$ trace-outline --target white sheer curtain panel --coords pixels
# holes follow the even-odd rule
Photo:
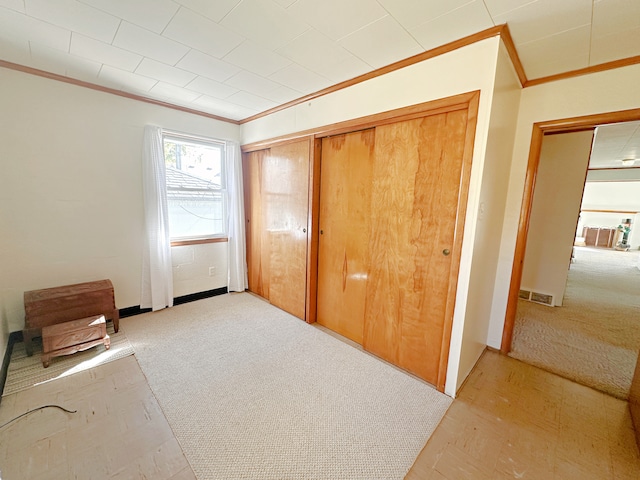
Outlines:
[[[162,133],[162,128],[154,126],[145,126],[142,163],[145,227],[141,298],[141,308],[150,308],[154,311],[173,306],[173,286],[170,242],[166,188],[166,177]]]
[[[226,146],[227,189],[229,201],[228,228],[228,291],[244,291],[248,285],[246,259],[246,244],[242,169],[240,148],[238,143],[227,141]]]

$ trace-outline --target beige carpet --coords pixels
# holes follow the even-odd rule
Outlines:
[[[35,385],[67,376],[133,354],[133,350],[126,336],[122,333],[122,329],[116,334],[113,330],[113,324],[109,321],[107,325],[107,332],[110,337],[111,345],[108,351],[102,344],[87,350],[70,355],[52,358],[49,368],[44,368],[41,361],[42,346],[41,339],[37,338],[33,340],[34,354],[30,357],[26,355],[24,343],[20,342],[14,345],[8,369],[7,377],[2,395],[8,395],[28,388]]]
[[[511,356],[623,399],[627,399],[640,347],[640,271],[637,267],[639,251],[626,252],[588,247],[575,247],[575,262],[571,264],[563,307],[549,307],[521,300],[518,305]]]
[[[451,399],[424,383],[246,293],[220,296],[122,320],[122,327],[133,346],[140,365],[198,479],[402,479],[450,404]]]

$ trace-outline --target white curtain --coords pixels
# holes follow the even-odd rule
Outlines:
[[[141,308],[152,308],[153,311],[173,306],[173,287],[170,240],[166,191],[166,177],[162,135],[162,129],[155,126],[145,126],[142,163],[145,227],[141,298]]]
[[[241,156],[239,143],[227,141],[226,146],[227,189],[229,198],[228,233],[228,291],[244,291],[248,286],[246,259],[245,223]]]

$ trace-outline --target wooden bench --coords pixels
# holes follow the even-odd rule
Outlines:
[[[42,330],[43,349],[42,358],[43,367],[48,368],[51,358],[59,356],[71,354],[88,349],[99,344],[104,344],[106,349],[110,349],[110,338],[106,331],[106,322],[103,314],[44,327]]]
[[[22,333],[27,355],[31,356],[33,353],[32,338],[40,335],[43,327],[97,315],[104,315],[105,319],[113,321],[114,331],[118,333],[119,325],[119,311],[115,308],[114,290],[111,280],[101,280],[96,281],[30,291],[24,292],[25,316],[25,327]]]

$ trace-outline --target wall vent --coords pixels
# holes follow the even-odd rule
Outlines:
[[[551,306],[553,305],[553,296],[551,295],[534,292],[533,293],[532,291],[530,300],[533,302]]]
[[[553,299],[553,295],[546,294],[521,289],[519,292],[519,298],[525,300],[550,306],[554,306]]]

